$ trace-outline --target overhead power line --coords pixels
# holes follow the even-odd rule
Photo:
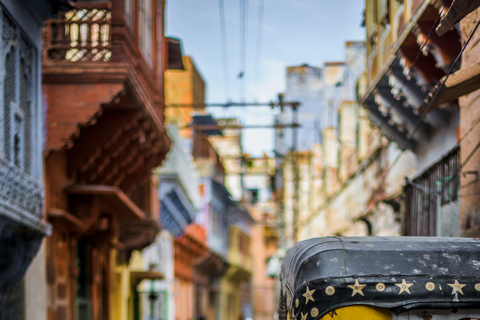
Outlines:
[[[202,109],[208,107],[221,107],[225,108],[236,107],[260,107],[265,106],[274,108],[275,107],[281,107],[279,108],[287,107],[291,107],[295,109],[301,106],[300,102],[295,101],[289,102],[275,102],[243,102],[238,103],[234,102],[220,103],[201,103],[179,104],[167,104],[166,107],[169,108],[197,108]]]
[[[301,126],[297,123],[293,123],[289,124],[267,124],[261,125],[263,124],[257,125],[233,125],[235,124],[227,125],[214,125],[216,124],[208,125],[194,125],[186,126],[181,129],[184,129],[192,128],[195,130],[210,130],[221,129],[219,130],[228,129],[260,129],[265,128],[269,129],[271,128],[275,129],[284,128],[297,128]]]
[[[228,52],[227,41],[226,30],[225,17],[224,0],[219,0],[219,12],[220,22],[221,38],[222,44],[223,62],[223,66],[225,86],[225,98],[230,101],[231,98],[230,94],[229,79],[229,73]]]
[[[261,55],[262,41],[263,27],[264,5],[264,0],[259,0],[258,18],[257,31],[257,36],[256,55],[255,60],[256,58],[255,66],[256,70],[256,74],[255,74],[257,82],[257,100],[259,95],[260,89],[260,84],[259,86],[260,81],[261,69]]]

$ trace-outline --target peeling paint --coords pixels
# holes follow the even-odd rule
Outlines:
[[[442,257],[444,257],[451,260],[455,260],[453,261],[459,263],[461,262],[461,259],[459,255],[451,255],[448,253],[442,253]]]
[[[449,269],[444,267],[440,267],[439,270],[442,274],[448,274],[449,270]]]
[[[417,261],[425,267],[427,267],[427,263],[423,260],[419,260]]]
[[[471,262],[469,263],[473,265],[475,269],[479,270],[480,266],[480,261],[475,260],[471,260],[473,261],[469,261]]]

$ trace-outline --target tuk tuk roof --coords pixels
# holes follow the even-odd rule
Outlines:
[[[390,308],[402,307],[404,309],[415,308],[426,303],[430,304],[441,303],[446,307],[453,303],[458,307],[464,307],[472,303],[479,304],[480,300],[480,240],[464,238],[408,237],[329,237],[309,239],[298,243],[288,251],[283,261],[281,275],[287,300],[287,308],[300,317],[303,309],[315,306],[320,316],[338,307],[357,304],[364,304]],[[321,304],[314,302],[322,300]]]

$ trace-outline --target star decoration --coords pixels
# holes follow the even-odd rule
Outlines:
[[[400,284],[394,284],[400,288],[400,290],[399,295],[404,292],[406,292],[411,295],[410,289],[409,289],[412,285],[413,287],[413,283],[406,283],[405,279],[402,279],[402,283]]]
[[[304,314],[302,312],[301,314],[301,320],[307,320],[308,312]]]
[[[364,296],[362,289],[367,286],[364,284],[360,285],[358,281],[358,279],[356,279],[354,285],[348,285],[349,288],[353,289],[352,296],[352,297],[357,293],[362,294],[360,295]]]
[[[457,281],[459,280],[454,280],[456,281],[452,284],[449,284],[447,285],[453,288],[452,293],[452,295],[456,293],[457,292],[462,293],[460,294],[464,295],[462,288],[466,286],[466,284],[461,284]]]
[[[307,285],[306,291],[303,295],[306,299],[305,305],[306,304],[309,302],[310,299],[312,302],[316,302],[315,301],[313,297],[313,294],[316,290],[315,289],[311,290],[310,291]],[[302,318],[303,320],[303,315]]]

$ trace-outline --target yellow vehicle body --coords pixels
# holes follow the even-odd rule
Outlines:
[[[392,318],[391,312],[387,309],[368,306],[355,305],[357,306],[351,306],[339,308],[323,316],[320,320],[350,320],[354,319],[359,320],[391,320]]]

